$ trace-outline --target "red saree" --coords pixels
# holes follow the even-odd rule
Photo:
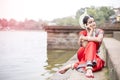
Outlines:
[[[89,41],[86,47],[82,47],[82,46],[78,49],[77,53],[78,63],[77,61],[74,65],[74,68],[79,71],[84,71],[86,67],[86,66],[91,65],[93,67],[93,71],[97,71],[102,69],[104,66],[104,62],[98,55],[98,50],[101,44],[101,42],[99,42]],[[104,32],[100,29],[99,28],[95,34],[96,37],[100,34]],[[82,35],[81,34],[85,36],[87,36],[87,31],[85,30],[82,31],[78,34]]]

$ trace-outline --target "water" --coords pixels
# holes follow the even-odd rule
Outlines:
[[[48,55],[47,53],[48,60],[47,61],[48,65],[45,66],[45,68],[49,74],[53,75],[56,71],[58,71],[61,66],[63,66],[63,64],[69,60],[76,52],[76,50],[48,50]]]
[[[58,50],[48,50],[47,52],[47,33],[43,31],[0,31],[0,80],[45,80],[57,71],[60,66],[65,62],[72,56],[73,56],[75,52],[74,51]]]
[[[40,75],[45,72],[43,65],[47,65],[46,61],[47,57],[47,36],[46,32],[38,32],[30,31],[32,32],[18,31],[7,31],[9,32],[2,31],[4,32],[0,32],[0,80],[44,80],[44,75],[43,77],[41,76]]]

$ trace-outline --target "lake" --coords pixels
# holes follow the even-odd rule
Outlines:
[[[47,50],[47,33],[43,31],[0,31],[0,80],[47,80],[47,78],[53,75],[63,64],[65,62],[71,57],[74,55],[75,51],[76,50]]]

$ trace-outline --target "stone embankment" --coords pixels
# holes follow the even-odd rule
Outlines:
[[[104,45],[105,43],[107,57],[106,57],[108,69],[109,71],[110,80],[120,80],[120,58],[119,60],[120,56],[120,41],[119,41],[114,38],[105,38],[104,41]]]

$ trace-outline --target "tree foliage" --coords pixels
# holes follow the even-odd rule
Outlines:
[[[61,18],[53,20],[53,22],[57,24],[57,25],[68,26],[73,26],[74,24],[74,27],[77,23],[77,22],[76,18],[70,17],[64,17],[66,18]]]
[[[109,21],[109,18],[110,16],[115,14],[112,8],[113,7],[103,7],[105,6],[101,7],[97,7],[91,6],[92,7],[87,8],[89,7],[86,7],[87,11],[88,14],[93,16],[94,17],[97,24],[100,25],[104,24],[104,23]],[[76,13],[75,17],[67,17],[59,19],[52,20],[58,25],[64,25],[62,26],[68,25],[75,26],[79,25],[79,20],[80,14],[81,16],[84,12],[84,9],[86,8],[80,8]]]

